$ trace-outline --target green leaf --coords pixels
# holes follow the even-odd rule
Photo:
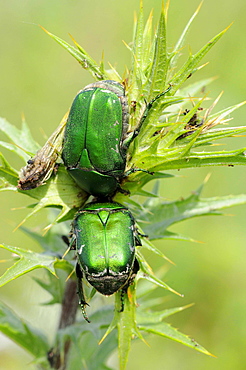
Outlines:
[[[5,249],[19,256],[19,258],[15,264],[6,270],[6,271],[0,278],[0,287],[11,281],[35,269],[40,268],[45,268],[54,275],[56,275],[55,268],[56,265],[62,266],[62,265],[66,266],[68,261],[59,261],[59,264],[57,258],[53,256],[37,253],[31,251],[25,250],[21,248],[8,246],[4,245],[0,245],[0,247]]]
[[[137,310],[137,321],[138,325],[145,324],[145,323],[150,324],[154,324],[162,322],[163,319],[180,312],[192,306],[192,304],[181,307],[177,307],[163,310],[164,311],[151,311],[147,312],[142,310]]]
[[[66,342],[70,339],[72,343],[70,356],[69,357],[67,366],[69,369],[86,368],[93,370],[101,369],[102,370],[111,369],[105,365],[105,363],[110,355],[117,347],[117,337],[116,332],[111,333],[100,345],[97,344],[105,331],[105,329],[109,324],[112,319],[113,311],[113,306],[105,306],[102,307],[91,315],[91,323],[89,324],[83,320],[81,314],[81,319],[76,323],[58,331],[56,341],[60,342],[59,348],[62,348]]]
[[[35,231],[26,228],[22,226],[20,229],[29,236],[33,239],[41,246],[44,251],[56,253],[58,255],[63,255],[65,252],[68,246],[65,241],[64,243],[63,237],[69,235],[71,227],[70,222],[68,223],[63,222],[56,225],[50,229],[43,236],[42,228],[35,227]],[[57,210],[49,209],[48,220],[53,221],[57,214]]]
[[[33,280],[38,284],[51,295],[52,298],[47,302],[41,304],[44,305],[51,305],[59,303],[60,304],[62,303],[64,291],[65,284],[64,281],[66,279],[62,279],[47,272],[47,276],[48,282],[45,282],[43,278],[43,280],[33,277]]]
[[[227,166],[231,167],[235,165],[246,165],[246,147],[241,149],[233,150],[229,151],[209,152],[208,153],[204,152],[195,152],[189,155],[188,158],[184,158],[171,161],[169,163],[161,164],[155,167],[157,171],[164,170],[170,169],[191,168],[197,167],[220,166]],[[153,168],[150,169],[153,170]]]
[[[60,38],[47,31],[46,29],[41,26],[42,29],[52,38],[59,44],[69,52],[80,64],[83,68],[89,71],[96,80],[101,80],[108,79],[109,77],[106,73],[106,72],[101,71],[101,68],[97,64],[81,46],[73,39],[73,41],[76,45],[77,49],[66,42]]]
[[[133,40],[133,46],[132,53],[133,51],[132,63],[135,67],[135,69],[132,76],[137,75],[137,69],[142,66],[142,61],[144,49],[143,48],[144,23],[143,4],[144,3],[140,2],[140,8],[139,15],[137,20],[135,20]]]
[[[209,77],[211,78],[207,78],[200,80],[199,80],[193,83],[188,84],[185,84],[185,86],[180,88],[179,94],[180,96],[189,98],[190,101],[190,97],[193,97],[192,101],[203,89],[216,80],[216,77]],[[182,103],[179,104],[179,106],[177,106],[176,110],[177,114],[180,110],[180,105],[183,109],[183,105],[187,104],[187,99],[184,99]],[[175,108],[174,106],[173,109]]]
[[[125,295],[124,304],[124,312],[117,312],[118,320],[117,319],[118,338],[119,360],[120,365],[120,369],[122,370],[126,369],[127,362],[131,344],[132,337],[135,335],[136,336],[144,341],[143,337],[138,328],[136,322],[136,306],[135,299],[136,290],[135,286],[130,286],[127,293],[129,294]],[[119,293],[117,293],[116,300],[118,300],[118,310],[120,309],[122,300]]]
[[[198,137],[194,147],[203,145],[207,145],[213,141],[228,137],[245,134],[246,130],[246,126],[241,126],[243,127],[229,127],[216,129],[212,129],[206,132]]]
[[[20,346],[37,358],[46,357],[49,348],[48,345],[48,340],[42,332],[28,324],[24,320],[19,318],[11,309],[7,307],[4,303],[0,302],[0,331]]]
[[[211,356],[215,357],[214,356],[201,346],[193,339],[192,339],[188,336],[180,332],[176,329],[171,326],[171,325],[164,322],[160,322],[162,323],[152,324],[139,324],[139,329],[145,331],[145,332],[154,334],[171,339],[182,344],[194,349],[202,353]]]
[[[3,190],[12,190],[17,191],[16,184],[17,186],[18,178],[18,174],[16,170],[10,165],[0,151],[0,158],[1,162],[0,171],[0,191]]]
[[[195,54],[194,55],[190,55],[188,59],[181,68],[172,78],[169,82],[172,86],[171,94],[173,95],[180,87],[186,80],[189,76],[189,75],[194,73],[195,69],[195,67],[199,64],[202,59],[208,52],[218,41],[224,34],[228,29],[231,26],[229,26],[213,38],[203,47]]]
[[[168,258],[157,248],[147,239],[143,239],[142,242],[142,246],[147,249],[154,253],[163,258],[169,262],[172,263],[169,258]]]
[[[144,341],[142,335],[138,329],[135,316],[136,314],[136,286],[134,282],[128,289],[127,293],[124,294],[124,299],[122,296],[122,292],[120,291],[115,294],[115,306],[114,317],[106,332],[98,344],[104,343],[105,340],[116,327],[118,331],[118,339],[119,361],[120,366],[118,367],[122,370],[126,369],[131,342],[133,336],[137,336],[139,338]],[[122,312],[122,303],[123,305],[124,309]],[[122,302],[122,297],[124,300]]]
[[[36,143],[31,135],[29,128],[26,123],[24,119],[22,121],[22,125],[21,129],[16,128],[15,126],[7,122],[5,118],[0,118],[0,132],[4,133],[10,140],[14,145],[6,145],[6,143],[0,141],[0,146],[4,147],[15,153],[26,162],[30,155],[35,153],[36,151],[40,149],[40,144]]]
[[[83,205],[89,196],[81,190],[67,172],[64,166],[60,164],[56,175],[51,177],[47,182],[47,184],[31,190],[25,191],[19,191],[38,200],[38,204],[34,204],[34,208],[22,222],[21,225],[29,218],[42,209],[46,207],[56,207],[61,208],[60,213],[54,219],[45,229],[46,231],[58,222],[64,221],[67,219],[72,219],[77,209]]]
[[[143,256],[138,249],[136,255],[137,253],[137,256],[141,271],[145,274],[139,277],[141,277],[154,284],[171,292],[180,296],[182,296],[182,295],[169,286],[156,276],[155,276],[150,267]]]
[[[164,91],[166,83],[166,76],[169,64],[169,59],[167,55],[166,34],[166,24],[165,18],[164,9],[162,9],[158,26],[158,29],[156,33],[154,55],[151,69],[148,80],[148,88],[145,89],[148,91],[148,98],[147,96],[148,101],[152,100],[156,95]]]
[[[133,309],[133,307],[130,303],[128,299],[125,299],[124,304],[124,310],[121,314],[119,319],[117,328],[118,330],[118,340],[119,356],[120,368],[121,370],[126,369],[126,364],[127,366],[129,352],[130,350],[133,331],[133,328],[136,326],[135,321],[135,313]]]
[[[166,231],[167,228],[176,223],[188,219],[204,215],[217,215],[221,214],[220,210],[233,206],[246,203],[246,195],[232,195],[221,197],[205,198],[201,198],[200,195],[203,188],[203,184],[198,190],[185,199],[171,202],[163,202],[158,198],[152,198],[146,201],[142,210],[138,210],[137,218],[141,227],[148,236],[150,240],[154,239],[167,238]]]
[[[129,191],[131,192],[129,193],[138,193],[142,191],[142,187],[151,181],[159,179],[166,179],[174,177],[176,175],[166,173],[158,172],[159,171],[152,173],[141,172],[141,181],[139,184],[138,180],[134,181],[129,181],[123,188]],[[124,199],[121,194],[117,194],[115,197],[116,202],[118,200]]]
[[[171,65],[170,67],[174,68],[176,65],[177,60],[179,56],[181,48],[182,48],[186,37],[192,23],[195,18],[199,12],[202,5],[202,1],[190,19],[183,31],[174,48],[172,53],[173,55],[173,56],[171,60]]]
[[[153,11],[151,11],[145,25],[143,34],[142,49],[141,53],[142,55],[142,60],[141,67],[144,72],[145,70],[148,76],[149,65],[150,66],[153,60],[154,54],[154,42],[152,42],[152,25]]]

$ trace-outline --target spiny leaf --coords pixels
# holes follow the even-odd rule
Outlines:
[[[8,269],[6,271],[0,278],[0,286],[2,286],[18,277],[35,269],[43,267],[49,270],[53,274],[55,275],[54,262],[55,264],[56,258],[53,256],[44,255],[37,253],[31,251],[25,250],[21,248],[8,246],[4,245],[0,245],[0,247],[20,256],[20,257],[16,263]]]
[[[207,152],[196,152],[189,155],[189,158],[185,158],[174,160],[164,164],[165,163],[159,165],[154,168],[152,166],[151,170],[157,169],[158,171],[163,170],[171,169],[190,168],[198,167],[219,166],[228,166],[232,167],[235,165],[246,165],[246,148],[236,150],[205,153]]]
[[[17,184],[18,178],[18,174],[16,170],[10,165],[0,151],[0,159],[2,164],[0,167],[0,182],[1,180],[0,187],[0,191],[8,189],[9,190],[17,190],[16,186]]]
[[[73,41],[76,45],[77,49],[69,44],[65,41],[51,33],[41,26],[40,26],[45,32],[59,44],[64,48],[80,63],[83,68],[89,71],[96,80],[103,80],[108,78],[107,74],[102,72],[100,66],[97,65],[97,64],[81,46],[73,39]]]
[[[12,340],[30,353],[37,358],[43,357],[45,360],[49,347],[48,340],[44,334],[22,319],[17,316],[13,311],[0,301],[0,331]],[[48,366],[48,362],[46,360],[46,366]]]
[[[139,338],[144,341],[143,337],[138,328],[136,322],[136,299],[135,295],[136,291],[135,285],[128,288],[128,293],[124,300],[124,311],[119,313],[117,322],[118,336],[119,359],[120,365],[120,369],[122,370],[126,369],[131,342],[133,336],[137,336]],[[119,293],[116,298],[118,297],[118,302],[121,306],[121,299]]]
[[[167,309],[160,311],[154,311],[156,312],[151,311],[147,312],[140,309],[137,310],[137,321],[138,325],[147,323],[148,324],[154,324],[162,322],[163,319],[180,312],[194,305],[190,304],[182,307],[178,307]]]
[[[68,262],[64,260],[60,260],[53,255],[42,254],[16,247],[8,246],[2,244],[0,247],[5,249],[19,256],[19,258],[16,263],[6,270],[6,271],[0,278],[0,287],[11,281],[35,269],[40,268],[44,268],[56,276],[55,267],[70,271],[74,268]]]
[[[216,129],[212,129],[206,132],[198,137],[194,146],[195,147],[203,145],[207,145],[213,141],[228,137],[238,136],[246,133],[246,126],[241,126],[243,127],[228,127]]]
[[[162,253],[159,249],[155,247],[155,245],[151,243],[148,239],[143,239],[142,244],[143,247],[158,255],[170,263],[173,264],[173,262]]]
[[[21,129],[16,128],[16,127],[8,122],[5,118],[0,118],[0,131],[6,135],[9,139],[11,143],[0,142],[1,146],[15,153],[26,162],[30,155],[35,153],[40,147],[40,145],[36,143],[31,135],[29,128],[26,123],[24,119],[22,121],[22,125]]]
[[[117,336],[116,332],[113,333],[104,340],[103,345],[98,345],[99,338],[101,338],[105,328],[112,319],[113,310],[113,306],[104,306],[106,307],[101,307],[91,315],[91,323],[89,324],[82,319],[74,324],[58,331],[57,339],[61,344],[65,344],[68,338],[74,343],[72,355],[69,357],[69,361],[67,367],[70,369],[77,369],[79,365],[79,369],[87,368],[91,370],[113,370],[105,365],[106,362],[111,353],[117,348]]]
[[[139,329],[147,332],[171,339],[189,347],[198,351],[204,354],[214,357],[211,353],[210,353],[203,347],[198,344],[195,340],[190,338],[190,337],[180,332],[169,324],[162,322],[163,323],[151,324],[141,324],[139,325]]]
[[[168,148],[162,147],[161,144],[154,154],[147,150],[140,152],[138,157],[135,161],[135,166],[138,167],[142,164],[142,168],[151,171],[163,171],[177,169],[197,167],[221,166],[246,165],[246,148],[244,148],[233,150],[226,150],[206,152],[189,151],[195,144],[201,132],[202,128],[197,130],[189,136],[188,142],[181,143],[177,146],[170,147],[171,141],[175,141],[181,131],[177,132],[174,127],[171,139],[168,143]],[[141,182],[142,173],[134,173],[129,176],[129,181],[131,181],[131,188],[133,193],[138,187],[139,181]],[[128,183],[125,183],[125,187],[128,188]]]
[[[143,44],[144,25],[143,10],[143,5],[141,1],[140,5],[140,9],[137,21],[135,18],[135,25],[133,39],[133,54],[134,58],[132,60],[132,65],[135,65],[135,63],[140,66],[142,65]]]
[[[193,21],[198,14],[202,5],[202,2],[201,2],[196,10],[185,27],[172,52],[173,56],[171,59],[171,67],[174,68],[176,64],[177,60],[179,56],[180,49],[181,49],[185,40],[187,34]]]
[[[216,77],[212,77],[208,78],[205,78],[189,84],[184,87],[181,87],[179,91],[179,95],[185,97],[187,97],[191,103],[196,96],[210,84],[216,80]],[[183,102],[179,103],[179,106],[176,106],[176,112],[179,112],[181,108],[182,109],[185,104],[187,104],[187,99],[184,99]],[[173,107],[173,108],[175,112],[175,107]]]
[[[156,35],[155,48],[151,71],[150,72],[148,80],[148,88],[145,89],[149,92],[147,99],[149,101],[155,97],[158,94],[164,91],[166,83],[166,75],[168,68],[169,60],[167,55],[166,36],[166,32],[165,17],[164,10],[162,10],[159,21],[158,28]]]
[[[137,255],[141,270],[145,275],[144,276],[145,279],[160,287],[165,289],[177,295],[181,296],[183,295],[179,293],[169,286],[156,276],[155,276],[147,262],[138,249],[137,251]]]
[[[240,103],[233,106],[228,107],[212,115],[211,113],[209,116],[209,120],[214,121],[224,122],[223,121],[224,119],[233,112],[237,109],[241,107],[246,104],[246,101],[244,101]],[[242,130],[244,128],[246,128],[245,126],[242,126]]]
[[[189,75],[193,73],[195,68],[199,63],[201,60],[208,52],[217,42],[224,34],[229,28],[231,25],[228,26],[228,27],[213,38],[203,47],[195,54],[194,55],[190,55],[186,63],[181,68],[172,78],[169,82],[173,87],[172,92],[173,95],[185,81],[188,77]]]
[[[44,251],[48,252],[52,252],[58,254],[63,255],[67,247],[66,243],[62,240],[62,236],[69,234],[71,227],[66,223],[60,223],[53,227],[44,235],[42,235],[42,230],[41,226],[39,227],[35,227],[35,231],[26,228],[22,226],[19,228],[34,240],[41,246]],[[56,210],[50,208],[48,214],[47,220],[52,222],[56,216],[57,213]]]
[[[33,280],[38,284],[51,295],[52,298],[47,302],[41,304],[46,305],[61,304],[62,302],[64,291],[64,281],[62,281],[62,279],[56,277],[51,274],[47,274],[48,279],[48,283],[47,283],[43,280],[34,277]]]
[[[143,71],[147,71],[153,59],[153,55],[154,49],[152,52],[153,47],[152,46],[153,42],[152,41],[152,24],[153,12],[151,11],[148,18],[145,26],[143,35],[142,60],[142,67]]]
[[[27,191],[20,191],[38,200],[38,203],[34,207],[32,211],[24,219],[21,224],[22,224],[30,217],[42,209],[49,206],[62,208],[57,217],[53,221],[53,222],[46,227],[46,231],[53,225],[62,220],[71,219],[78,208],[82,206],[85,202],[88,197],[88,195],[81,190],[75,183],[73,179],[69,176],[63,166],[59,166],[57,174],[50,179],[47,184],[31,190]]]
[[[237,205],[244,204],[246,203],[246,195],[232,195],[221,197],[205,198],[201,198],[200,195],[203,188],[203,184],[198,190],[185,199],[169,202],[164,202],[159,199],[161,198],[152,198],[146,201],[142,210],[139,209],[139,213],[137,214],[138,222],[141,226],[141,227],[148,236],[150,240],[153,239],[166,238],[166,229],[176,223],[188,219],[204,215],[220,215],[222,209]]]

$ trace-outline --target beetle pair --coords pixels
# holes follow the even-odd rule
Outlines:
[[[97,198],[98,202],[90,203],[78,211],[72,225],[72,233],[71,246],[76,245],[77,259],[76,273],[78,278],[78,291],[83,314],[85,319],[89,321],[85,311],[86,303],[83,290],[82,281],[83,275],[94,288],[104,295],[111,295],[119,290],[126,291],[129,285],[133,280],[139,268],[135,253],[135,245],[142,245],[135,225],[135,221],[129,210],[120,204],[111,201],[116,191],[123,191],[120,186],[121,180],[130,173],[141,170],[133,169],[125,173],[127,148],[138,134],[147,115],[155,100],[166,93],[170,88],[160,94],[147,105],[137,128],[129,134],[127,133],[129,116],[127,100],[123,86],[115,81],[108,80],[90,84],[78,93],[73,102],[69,113],[64,136],[62,157],[67,170],[76,182],[83,190]]]

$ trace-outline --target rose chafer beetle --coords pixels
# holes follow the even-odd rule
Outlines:
[[[124,88],[121,84],[115,81],[107,80],[90,84],[78,93],[73,102],[70,110],[66,126],[64,137],[62,153],[62,158],[67,169],[70,174],[79,186],[85,191],[90,194],[100,198],[111,198],[117,190],[121,190],[120,183],[122,178],[140,169],[132,169],[125,173],[127,149],[136,136],[137,136],[146,117],[155,100],[170,90],[170,87],[147,104],[143,114],[136,129],[132,132],[128,133],[128,125],[129,117],[128,106]]]
[[[102,197],[106,197],[112,195],[118,187],[119,179],[124,172],[126,163],[126,148],[124,144],[128,127],[128,106],[123,86],[117,82],[108,80],[90,84],[80,91],[75,98],[71,107],[66,126],[63,146],[62,157],[65,165],[69,173],[83,190],[92,195]]]
[[[89,323],[89,320],[85,312],[86,301],[84,296],[82,280],[83,277],[101,294],[109,296],[120,290],[124,294],[134,279],[136,274],[139,269],[139,265],[135,255],[135,246],[141,245],[139,234],[136,228],[134,219],[129,210],[119,203],[111,202],[99,203],[93,202],[88,204],[77,213],[72,225],[72,237],[70,246],[76,248],[77,260],[76,272],[78,280],[78,291],[80,303],[84,317]]]

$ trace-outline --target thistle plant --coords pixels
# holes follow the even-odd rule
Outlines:
[[[81,190],[67,172],[61,160],[61,152],[67,113],[58,127],[42,148],[34,141],[24,120],[20,130],[4,119],[0,120],[0,130],[9,140],[0,142],[0,146],[14,153],[23,160],[23,169],[14,168],[1,153],[1,191],[10,191],[29,196],[34,199],[31,210],[19,226],[39,243],[45,253],[37,253],[21,248],[2,244],[2,247],[18,256],[17,260],[0,278],[1,286],[36,268],[46,268],[48,282],[35,279],[37,283],[51,295],[50,305],[61,303],[60,321],[52,343],[42,333],[20,318],[5,305],[1,304],[0,328],[3,333],[32,354],[38,367],[42,369],[63,369],[68,368],[109,369],[106,362],[114,350],[118,347],[120,369],[126,369],[132,338],[138,338],[145,342],[149,333],[172,339],[207,355],[212,355],[194,340],[163,321],[168,317],[185,309],[189,306],[158,310],[163,298],[155,299],[148,297],[158,287],[171,294],[181,295],[165,283],[165,278],[154,273],[151,268],[151,261],[145,260],[144,253],[146,249],[156,254],[167,263],[172,262],[153,244],[153,240],[164,239],[192,240],[191,237],[176,234],[167,230],[170,226],[183,220],[204,215],[218,215],[225,207],[246,203],[246,195],[202,198],[201,194],[204,184],[186,199],[164,202],[159,196],[159,185],[174,174],[165,171],[198,167],[246,165],[245,148],[238,148],[234,150],[215,150],[214,142],[225,138],[236,137],[246,132],[246,126],[234,127],[226,126],[232,112],[244,104],[244,102],[214,113],[219,97],[208,105],[208,96],[204,93],[205,87],[214,80],[210,78],[193,83],[192,76],[205,66],[200,62],[227,30],[220,32],[196,53],[190,55],[181,68],[177,67],[187,33],[200,7],[194,13],[172,51],[168,51],[166,32],[168,5],[163,6],[155,33],[152,26],[152,12],[144,23],[143,5],[141,1],[139,15],[135,22],[133,42],[127,46],[132,57],[131,65],[122,76],[111,66],[107,70],[102,59],[98,65],[83,48],[73,39],[74,46],[45,30],[45,32],[73,56],[82,67],[90,72],[94,80],[114,80],[123,84],[126,90],[130,111],[129,133],[141,124],[138,135],[131,144],[127,154],[127,169],[140,168],[147,171],[132,172],[121,184],[126,193],[117,192],[113,199],[129,208],[135,217],[139,231],[149,237],[142,237],[142,246],[137,248],[137,258],[141,267],[134,282],[129,288],[124,301],[124,312],[120,310],[122,298],[120,293],[115,293],[115,309],[106,299],[99,299],[93,288],[86,286],[86,295],[91,307],[89,311],[91,323],[87,323],[79,311],[74,268],[75,264],[73,251],[66,252],[67,247],[61,237],[69,235],[71,222],[77,210],[87,202],[89,195]],[[24,222],[42,209],[49,207],[55,208],[56,212],[51,212],[45,228],[38,233],[23,227]],[[152,190],[143,186],[155,180]],[[139,203],[139,195],[145,200]],[[89,346],[91,351],[84,351]]]

